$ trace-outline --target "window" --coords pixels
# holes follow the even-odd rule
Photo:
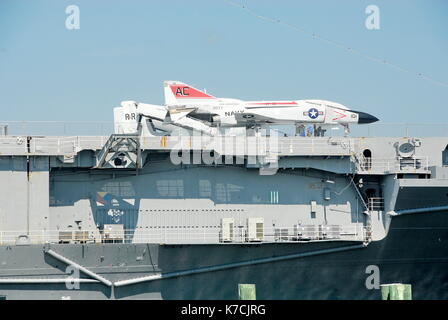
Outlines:
[[[183,181],[181,180],[158,180],[156,183],[157,189],[160,196],[169,197],[182,197],[184,196],[184,192]]]

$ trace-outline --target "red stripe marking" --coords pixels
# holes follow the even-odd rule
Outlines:
[[[251,105],[297,105],[297,102],[293,101],[289,102],[266,102],[248,103]]]
[[[347,116],[348,115],[339,112],[335,110],[332,110],[335,112],[339,114],[340,115],[342,116],[334,118],[333,117],[332,121],[336,120],[341,119]]]

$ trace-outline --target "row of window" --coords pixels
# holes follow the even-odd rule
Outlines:
[[[140,226],[136,228],[139,229],[183,229],[192,229],[197,228],[195,229],[202,228],[218,228],[221,226],[148,226],[142,227],[144,226]]]
[[[144,210],[138,210],[141,212],[187,212],[191,213],[196,212],[244,212],[244,209],[148,209]]]

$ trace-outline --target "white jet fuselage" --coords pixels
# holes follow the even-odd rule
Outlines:
[[[271,125],[293,125],[298,126],[306,124],[333,125],[338,124],[346,127],[350,124],[369,123],[379,120],[367,113],[351,110],[341,104],[325,100],[299,100],[277,101],[246,101],[235,99],[217,98],[186,84],[176,81],[166,81],[164,85],[165,99],[165,106],[127,101],[122,102],[122,108],[116,108],[115,113],[116,123],[124,123],[118,131],[123,132],[129,132],[135,128],[134,123],[137,115],[142,115],[150,121],[150,125],[155,129],[170,133],[177,129],[184,129],[197,131],[210,135],[216,134],[220,128],[258,128]]]
[[[186,106],[177,106],[175,110],[181,110],[185,107],[190,107],[195,106],[195,114],[209,114],[214,116],[215,122],[221,126],[244,126],[248,123],[285,125],[290,124],[315,123],[330,124],[341,124],[358,123],[359,119],[359,113],[350,111],[343,105],[328,101],[322,100],[271,101],[244,101],[232,99],[216,99],[216,101],[203,102],[198,101],[194,104],[190,103]]]

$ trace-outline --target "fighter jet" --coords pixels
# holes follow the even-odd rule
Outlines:
[[[297,100],[275,101],[245,101],[237,99],[223,98],[218,98],[187,84],[177,81],[164,81],[165,106],[126,101],[122,102],[122,109],[116,108],[115,113],[116,126],[121,124],[122,131],[136,130],[134,124],[141,117],[145,117],[148,121],[149,130],[153,134],[157,131],[171,133],[179,129],[194,130],[210,136],[218,134],[222,129],[231,128],[261,128],[274,125],[294,125],[298,128],[308,124],[316,125],[320,127],[341,125],[348,129],[350,124],[364,124],[379,121],[376,117],[364,112],[352,110],[339,103],[323,100]]]

